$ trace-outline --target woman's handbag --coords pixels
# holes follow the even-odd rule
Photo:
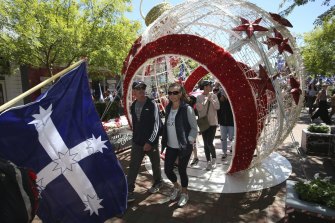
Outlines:
[[[207,115],[208,115],[209,106],[209,102],[208,104],[207,111],[205,116],[197,119],[197,125],[199,126],[200,132],[203,132],[207,130],[210,126]]]

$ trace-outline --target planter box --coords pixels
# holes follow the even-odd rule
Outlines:
[[[115,153],[120,153],[127,149],[131,148],[132,144],[132,130],[128,127],[130,126],[124,126],[122,127],[113,129],[107,132],[107,134],[111,143],[112,144],[115,151]]]
[[[335,210],[324,206],[313,203],[307,202],[299,199],[298,195],[294,189],[295,181],[287,180],[286,183],[286,197],[285,218],[286,222],[300,222],[308,220],[307,222],[311,222],[315,223],[319,222],[326,223],[335,221]]]
[[[303,129],[302,132],[301,143],[301,147],[307,155],[308,154],[322,154],[327,155],[333,152],[334,148],[334,145],[335,135],[330,133],[313,133],[306,130],[308,129]]]

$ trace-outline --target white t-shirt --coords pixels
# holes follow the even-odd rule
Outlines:
[[[172,148],[179,148],[179,144],[177,138],[176,130],[175,125],[175,119],[178,109],[174,110],[175,109],[171,109],[171,110],[168,117],[167,118],[167,123],[166,121],[167,129],[167,136],[168,142],[167,140],[167,145]]]

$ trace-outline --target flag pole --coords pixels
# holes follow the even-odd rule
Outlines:
[[[12,106],[24,98],[43,87],[53,81],[60,77],[71,70],[77,67],[82,63],[86,61],[86,59],[83,59],[75,63],[56,74],[45,80],[32,88],[21,94],[11,100],[0,106],[0,112],[1,112]]]

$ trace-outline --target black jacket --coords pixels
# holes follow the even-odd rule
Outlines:
[[[175,117],[175,125],[178,143],[179,143],[179,148],[182,150],[188,150],[193,148],[188,139],[191,129],[191,127],[188,121],[187,113],[187,109],[189,105],[184,102],[181,102],[180,106],[177,113]],[[162,138],[162,143],[161,141],[163,152],[167,145],[167,124],[166,126],[167,119],[171,110],[171,106],[172,104],[171,102],[167,105],[166,110],[166,117],[165,122],[163,127]]]
[[[151,145],[156,145],[158,142],[159,135],[162,124],[161,125],[161,120],[159,116],[159,111],[157,105],[153,99],[147,98],[147,99],[142,109],[140,117],[140,121],[138,121],[136,115],[135,110],[135,106],[136,100],[132,103],[131,107],[131,111],[133,130],[133,141],[136,145],[143,146],[144,146],[145,143],[149,143]]]
[[[232,112],[230,103],[228,99],[226,97],[226,100],[222,101],[220,100],[221,94],[222,93],[219,93],[218,96],[220,103],[220,108],[217,112],[218,116],[218,123],[222,126],[234,126],[234,121],[233,114]]]

